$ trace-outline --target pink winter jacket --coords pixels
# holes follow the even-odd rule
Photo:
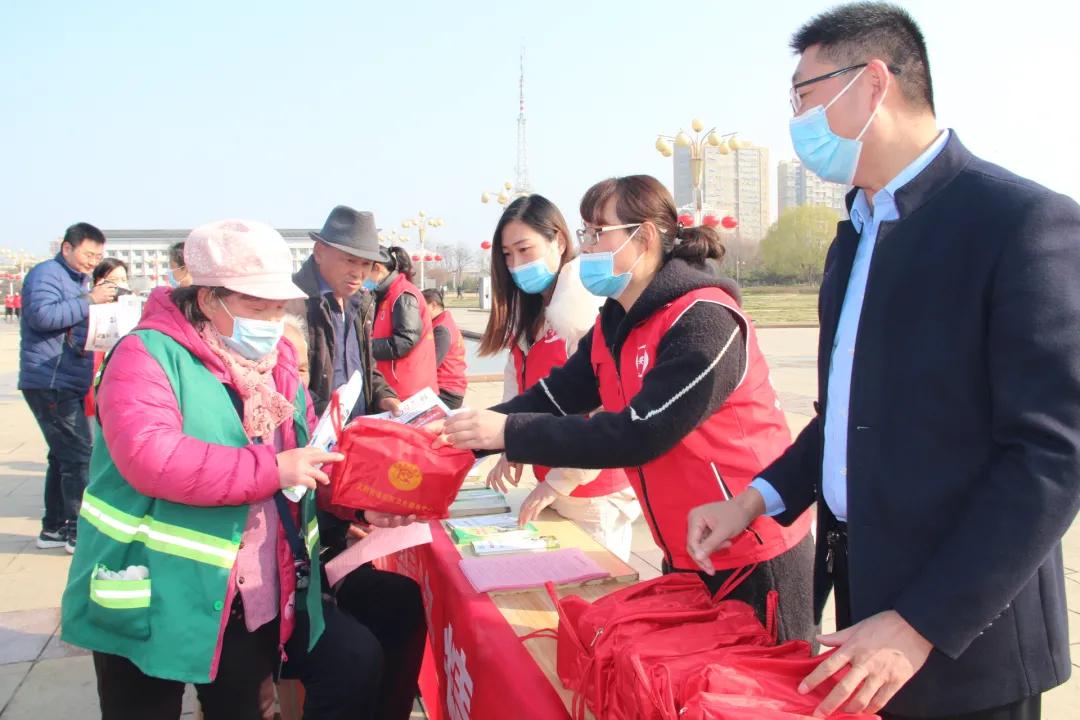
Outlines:
[[[280,487],[275,446],[252,444],[239,448],[211,444],[183,434],[183,420],[168,377],[134,334],[121,340],[108,362],[97,393],[98,415],[106,444],[120,474],[142,495],[200,507],[249,504],[271,498]],[[152,292],[137,330],[159,330],[185,347],[225,385],[232,385],[226,369],[171,300],[170,288],[158,288]],[[295,626],[295,572],[292,551],[279,523],[278,570],[280,581],[280,643],[283,647]],[[277,388],[286,398],[293,398],[299,385],[296,349],[284,338],[278,345],[278,362],[272,374]],[[284,450],[296,448],[297,440],[292,422],[281,425]],[[223,632],[229,616],[228,610],[223,616],[210,677],[216,676]],[[236,588],[235,577],[230,578],[225,607],[230,608]],[[307,400],[307,419],[309,430],[315,421],[311,400]],[[298,520],[297,507],[293,504],[294,518]]]

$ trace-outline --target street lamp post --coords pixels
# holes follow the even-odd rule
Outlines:
[[[693,199],[695,211],[695,224],[701,224],[704,212],[703,187],[705,149],[713,146],[723,156],[750,144],[735,137],[735,133],[717,134],[715,127],[703,133],[704,123],[700,118],[694,118],[691,122],[693,137],[680,129],[675,136],[661,135],[657,137],[655,147],[659,153],[667,159],[674,155],[674,146],[686,148],[690,155],[691,182],[693,189]]]
[[[511,182],[508,181],[503,183],[503,188],[497,192],[483,192],[481,195],[481,203],[488,204],[493,199],[501,206],[505,207],[513,200],[528,195],[529,193],[515,188]]]
[[[440,218],[429,218],[424,211],[419,211],[416,217],[407,219],[402,221],[401,225],[406,231],[414,228],[418,231],[420,264],[420,289],[424,289],[425,282],[426,250],[425,246],[427,229],[430,227],[443,227],[444,221]]]

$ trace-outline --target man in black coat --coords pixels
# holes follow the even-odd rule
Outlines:
[[[308,331],[310,391],[316,411],[322,413],[334,391],[358,371],[363,377],[363,392],[349,416],[399,411],[400,401],[375,365],[371,350],[371,334],[374,303],[370,293],[361,292],[364,268],[371,260],[383,258],[372,213],[340,206],[333,208],[321,231],[309,233],[315,242],[313,253],[292,279],[309,297],[288,308],[292,313],[305,318]],[[353,570],[332,589],[338,607],[364,627],[344,625],[338,634],[319,644],[331,643],[330,647],[286,668],[287,677],[328,676],[334,680],[322,684],[317,704],[312,705],[309,689],[307,710],[330,707],[349,689],[340,687],[340,658],[349,657],[352,663],[375,661],[382,671],[378,697],[370,699],[371,717],[403,719],[411,713],[426,635],[426,622],[419,585],[400,574],[381,571],[368,564]],[[345,549],[350,523],[320,509],[319,526],[324,562]],[[380,527],[397,527],[407,519],[381,512],[367,511],[358,513],[356,520]]]
[[[841,223],[827,257],[820,295],[819,411],[785,454],[734,500],[692,510],[688,547],[707,571],[708,556],[764,511],[787,524],[816,501],[818,514],[815,610],[819,618],[829,590],[835,589],[839,632],[821,639],[838,650],[805,679],[803,689],[811,689],[843,668],[849,670],[818,710],[885,711],[884,717],[1038,718],[1041,693],[1064,682],[1071,674],[1061,540],[1077,512],[1080,496],[1080,209],[1074,201],[972,156],[952,131],[937,130],[925,44],[917,26],[903,10],[876,2],[838,7],[812,20],[794,36],[792,47],[801,57],[793,82],[792,140],[805,165],[824,178],[855,185],[847,200],[852,219]]]
[[[363,270],[371,261],[386,257],[386,250],[379,247],[373,214],[338,205],[331,213],[323,229],[310,234],[315,243],[312,254],[292,279],[308,295],[307,299],[289,310],[305,318],[309,332],[310,390],[317,413],[321,413],[328,403],[331,393],[346,382],[355,370],[363,376],[363,394],[351,415],[358,415],[397,410],[400,404],[395,393],[376,366],[372,353],[371,333],[374,314],[374,300],[371,294],[362,292]]]

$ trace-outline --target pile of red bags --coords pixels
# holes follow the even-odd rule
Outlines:
[[[386,420],[358,417],[339,433],[337,451],[345,455],[345,460],[334,465],[331,474],[331,504],[348,508],[380,511],[400,515],[415,515],[421,519],[447,518],[449,508],[475,460],[473,452],[448,447],[432,448],[433,436],[416,427]]]
[[[801,640],[776,645],[776,593],[770,593],[765,626],[746,602],[722,599],[754,569],[737,572],[713,598],[697,574],[675,573],[619,590],[591,603],[573,595],[560,599],[552,585],[547,588],[559,611],[557,671],[564,686],[574,691],[572,714],[575,720],[585,717],[586,705],[599,720],[795,720],[808,717],[839,679],[835,677],[807,695],[800,695],[796,688],[822,658],[812,657],[809,645]],[[833,715],[848,720],[871,720],[875,715]]]

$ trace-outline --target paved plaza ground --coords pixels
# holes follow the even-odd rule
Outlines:
[[[86,653],[59,642],[59,604],[70,560],[63,550],[40,551],[34,547],[42,509],[42,486],[45,469],[45,444],[34,421],[16,386],[18,336],[17,327],[0,322],[0,720],[72,720],[98,717],[92,662]],[[764,329],[758,333],[793,431],[798,432],[810,418],[815,390],[816,328]],[[1064,540],[1071,641],[1074,645],[1074,666],[1080,669],[1080,556],[1080,530],[1075,524]],[[1047,695],[1044,701],[1044,717],[1053,720],[1072,720],[1080,715],[1080,675]],[[633,564],[646,579],[659,573],[660,555],[643,524],[635,532]],[[502,391],[498,383],[488,382],[471,385],[467,402],[471,407],[483,407],[498,401]],[[463,329],[482,330],[487,317],[481,312],[457,309],[453,311]],[[187,693],[185,714],[193,710],[192,693]],[[834,621],[826,617],[826,631]]]

